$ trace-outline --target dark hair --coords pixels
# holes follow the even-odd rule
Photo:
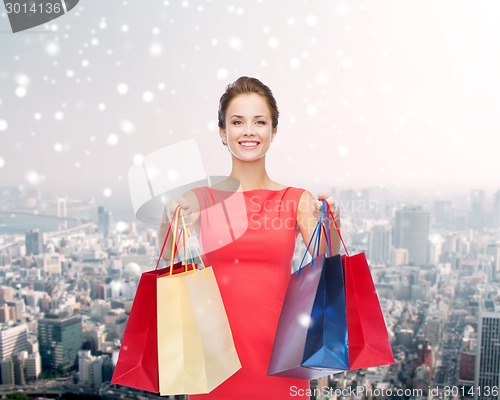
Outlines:
[[[242,76],[232,83],[227,85],[225,93],[220,98],[218,113],[218,124],[219,128],[225,128],[225,120],[227,108],[232,100],[240,94],[255,93],[265,98],[271,113],[272,123],[273,128],[277,127],[279,114],[276,101],[270,88],[257,79],[252,77]]]

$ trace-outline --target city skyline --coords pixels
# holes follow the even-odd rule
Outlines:
[[[64,192],[78,197],[91,192],[98,202],[126,199],[128,169],[137,159],[163,147],[194,137],[198,142],[207,174],[218,175],[230,172],[230,157],[218,138],[216,119],[218,100],[226,85],[241,75],[258,76],[274,90],[281,113],[278,132],[269,155],[268,166],[272,179],[288,185],[311,185],[311,189],[372,185],[425,187],[493,187],[497,182],[496,171],[500,170],[496,132],[500,124],[495,110],[500,101],[495,87],[500,69],[498,46],[498,3],[490,1],[475,5],[465,2],[400,2],[394,0],[375,5],[369,4],[296,2],[283,12],[279,3],[258,0],[248,3],[216,3],[208,1],[158,2],[137,9],[132,1],[121,4],[118,14],[112,4],[81,3],[71,12],[29,34],[0,34],[3,61],[0,71],[0,185],[41,187],[48,192]],[[0,28],[8,28],[7,14],[0,9]]]

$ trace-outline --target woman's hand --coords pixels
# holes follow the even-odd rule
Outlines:
[[[174,200],[171,200],[165,205],[162,220],[162,224],[169,224],[173,217],[175,211],[177,207],[181,208],[181,212],[188,227],[191,227],[191,230],[198,219],[198,212],[197,201],[196,197],[193,192],[188,192],[182,197],[178,197]],[[179,228],[181,223],[179,222]]]
[[[322,200],[326,200],[331,210],[335,217],[336,221],[338,221],[340,214],[340,210],[336,203],[335,202],[333,197],[329,195],[325,194],[322,194],[317,196],[319,197],[315,201],[314,199],[313,208],[313,214],[317,220],[319,220],[321,208],[323,203]]]
[[[191,190],[190,192],[185,193],[183,197],[179,197],[167,203],[164,208],[163,215],[159,229],[158,238],[160,245],[161,246],[165,239],[171,221],[178,205],[188,228],[192,232],[198,230],[199,212],[199,205],[195,194]],[[161,257],[165,260],[170,260],[171,255],[171,251],[164,251]],[[166,243],[165,248],[170,249],[172,245],[172,234],[170,234]],[[182,222],[179,220],[177,224],[178,229],[182,229]]]

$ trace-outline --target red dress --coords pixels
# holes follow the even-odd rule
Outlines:
[[[188,399],[251,400],[310,399],[306,394],[310,382],[306,380],[267,376],[267,372],[275,333],[289,278],[297,233],[296,222],[298,205],[303,189],[289,187],[282,190],[259,189],[235,193],[205,188],[193,189],[200,205],[200,224],[199,241],[205,263],[213,268],[225,307],[242,368],[210,393],[201,395],[190,395]]]

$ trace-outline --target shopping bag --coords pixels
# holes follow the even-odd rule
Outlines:
[[[325,208],[323,207],[320,219],[308,244],[306,252],[299,268],[290,278],[275,337],[268,371],[268,375],[272,375],[305,379],[312,379],[348,370],[349,366],[348,354],[346,312],[343,273],[340,255],[328,257],[323,254],[319,255],[319,246],[321,235],[322,218]],[[302,264],[314,237],[315,243],[312,253],[313,257],[310,263],[302,268]]]
[[[157,281],[158,338],[159,391],[161,395],[208,393],[240,369],[241,365],[235,348],[226,313],[212,267],[206,267],[199,256],[202,269],[198,270],[196,263],[193,270],[175,275],[164,274]],[[188,231],[181,213],[184,232]]]
[[[395,363],[387,332],[386,326],[378,297],[365,254],[361,253],[350,255],[344,242],[341,233],[330,208],[327,203],[328,214],[334,222],[336,230],[346,252],[341,256],[344,273],[349,353],[349,369],[353,370]],[[328,224],[330,218],[326,218],[326,223]],[[330,231],[327,224],[327,232]]]
[[[169,226],[155,269],[142,274],[138,286],[124,333],[118,359],[114,371],[111,382],[112,383],[156,393],[159,393],[158,368],[157,332],[157,279],[167,274],[175,275],[186,271],[186,266],[179,262],[174,264],[167,268],[157,269],[174,221],[179,217],[177,211]],[[172,261],[176,251],[176,240],[172,242]],[[187,265],[188,271],[193,269],[193,265]]]

